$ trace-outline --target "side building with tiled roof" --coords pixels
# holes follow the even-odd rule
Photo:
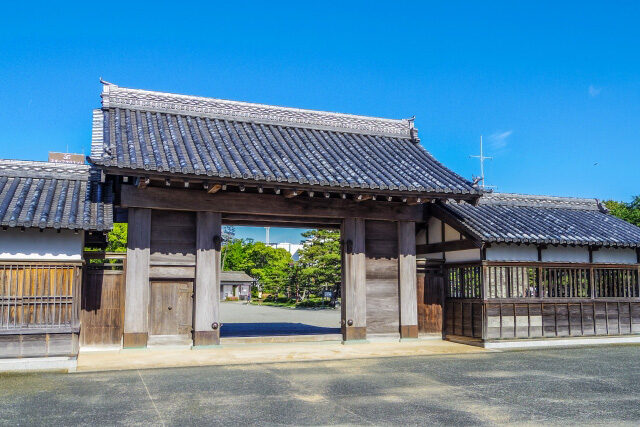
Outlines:
[[[101,182],[101,172],[87,165],[13,160],[0,160],[0,358],[16,358],[8,366],[12,369],[48,368],[53,369],[74,369],[79,345],[83,280],[89,276],[83,255],[87,235],[95,234],[101,237],[113,227],[112,183]],[[106,308],[109,302],[102,299],[99,304]]]
[[[46,162],[9,160],[0,160],[0,238],[2,242],[0,249],[0,260],[43,261],[66,260],[81,260],[85,231],[107,231],[112,228],[113,221],[112,190],[111,186],[100,182],[100,172],[87,165],[52,163]]]
[[[475,340],[485,346],[502,347],[516,345],[507,340],[530,338],[640,334],[640,228],[611,215],[598,200],[561,197],[498,193],[487,193],[474,205],[464,202],[444,201],[428,206],[427,219],[417,238],[417,253],[426,272],[425,285],[435,277],[441,277],[445,295],[445,323],[442,327],[443,333],[451,339],[469,342]],[[558,341],[565,346],[578,341]],[[533,345],[548,345],[537,340]],[[429,275],[436,269],[439,273]]]

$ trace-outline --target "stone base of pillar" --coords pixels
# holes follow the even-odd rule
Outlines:
[[[147,347],[148,334],[144,332],[140,333],[123,333],[123,348],[143,348]]]
[[[343,325],[342,329],[343,341],[366,340],[366,327],[344,327]]]
[[[400,328],[400,334],[401,338],[418,338],[418,325],[401,325]]]
[[[193,331],[193,346],[205,346],[220,345],[220,330],[213,330],[211,331]]]

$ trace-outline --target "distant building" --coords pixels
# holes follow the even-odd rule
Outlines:
[[[297,244],[285,242],[281,242],[283,243],[266,243],[270,246],[276,248],[281,248],[287,250],[291,255],[294,261],[298,261],[299,259],[299,251],[303,248],[303,244]]]
[[[240,300],[247,300],[251,292],[251,288],[255,283],[255,279],[241,271],[222,271],[220,279],[220,297],[223,301],[230,297],[236,297]]]

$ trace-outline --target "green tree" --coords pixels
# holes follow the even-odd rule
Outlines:
[[[252,244],[252,240],[232,239],[225,243],[222,249],[223,270],[230,271],[244,271],[246,262],[246,251],[248,245]]]
[[[628,203],[615,201],[611,200],[604,202],[605,205],[609,210],[611,214],[635,225],[640,227],[640,196],[635,196],[632,201]]]
[[[279,249],[268,246],[261,242],[255,242],[248,245],[246,249],[246,258],[243,270],[248,274],[257,279],[262,286],[263,290],[270,293],[278,293],[284,291],[289,282],[289,266],[293,261],[290,254],[287,250],[280,248]]]
[[[303,243],[303,247],[300,251],[300,257],[299,262],[302,269],[300,276],[300,280],[302,280],[302,286],[310,292],[317,294],[325,287],[333,287],[339,284],[341,280],[341,267],[340,234],[338,230],[327,230],[313,229],[302,234],[306,239]]]
[[[127,244],[127,237],[128,223],[114,223],[114,228],[108,234],[107,239],[107,243],[106,251],[111,252],[126,252]]]

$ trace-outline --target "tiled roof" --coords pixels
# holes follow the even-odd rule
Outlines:
[[[454,215],[470,234],[485,242],[510,242],[607,246],[640,247],[640,228],[608,214],[605,208],[595,199],[585,199],[498,193],[489,193],[482,196],[476,206],[466,203],[445,203],[445,208]]]
[[[104,85],[103,108],[94,112],[94,127],[91,160],[98,165],[168,174],[199,175],[257,182],[278,182],[327,187],[339,187],[436,194],[451,193],[475,196],[478,192],[471,183],[440,164],[419,144],[412,120],[393,120],[263,105],[121,88],[114,85]]]
[[[252,277],[241,271],[222,271],[220,279],[221,282],[241,282],[243,283],[248,282],[250,283],[256,281]]]
[[[64,164],[32,161],[0,160],[0,227],[17,227],[62,228],[92,230],[104,230],[112,228],[112,196],[110,186],[99,182],[100,172],[86,165]]]

